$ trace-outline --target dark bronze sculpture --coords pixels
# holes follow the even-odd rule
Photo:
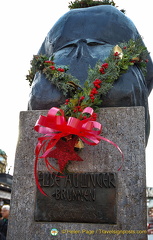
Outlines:
[[[50,56],[55,55],[55,63],[61,65],[68,65],[70,68],[70,73],[79,79],[82,84],[83,84],[87,77],[87,72],[89,65],[93,67],[98,60],[103,61],[109,54],[111,49],[117,44],[121,42],[127,41],[131,38],[135,40],[139,38],[140,36],[135,26],[130,19],[129,19],[121,12],[112,6],[98,6],[94,7],[71,10],[61,17],[49,32],[42,45],[38,53],[39,54],[44,54]],[[149,124],[148,98],[153,86],[153,63],[148,55],[147,74],[145,77],[137,66],[131,66],[127,73],[123,74],[115,83],[113,87],[103,99],[102,107],[117,107],[140,106],[145,106],[146,136],[146,144],[149,134]],[[65,97],[57,90],[55,86],[48,81],[43,74],[37,72],[32,85],[32,90],[30,94],[29,106],[29,110],[45,109],[49,109],[54,106],[57,107],[64,103]]]

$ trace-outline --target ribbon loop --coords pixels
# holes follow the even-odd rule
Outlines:
[[[91,107],[86,107],[83,111],[82,113],[90,113],[88,114],[92,115],[94,111]]]

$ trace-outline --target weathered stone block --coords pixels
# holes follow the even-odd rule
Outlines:
[[[96,240],[147,240],[147,235],[141,232],[146,230],[146,186],[145,163],[145,140],[144,107],[129,107],[125,108],[101,108],[98,121],[103,125],[103,130],[102,135],[117,144],[121,149],[124,155],[124,161],[122,164],[121,156],[118,150],[113,146],[107,142],[101,141],[99,145],[95,146],[90,146],[86,145],[80,155],[85,160],[82,162],[74,162],[68,166],[69,171],[79,173],[99,173],[112,172],[117,175],[116,200],[116,224],[61,222],[35,222],[34,215],[36,200],[36,189],[33,171],[34,167],[34,151],[39,134],[33,130],[35,123],[39,116],[48,114],[46,110],[40,111],[38,110],[21,112],[20,117],[19,138],[17,146],[14,171],[11,207],[11,212],[9,221],[8,234],[7,240],[32,240],[67,239],[79,240],[77,239]],[[55,228],[59,231],[56,236],[51,236],[50,231]],[[120,171],[117,170],[123,164]]]

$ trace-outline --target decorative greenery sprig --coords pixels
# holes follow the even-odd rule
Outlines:
[[[102,103],[101,96],[107,94],[112,87],[114,83],[122,74],[126,73],[130,66],[133,66],[135,63],[141,70],[145,76],[146,71],[146,67],[148,52],[146,48],[139,39],[138,41],[130,40],[126,43],[122,43],[114,47],[110,53],[109,57],[105,59],[104,63],[98,61],[94,68],[89,68],[88,77],[84,84],[83,88],[79,85],[79,80],[75,78],[70,74],[67,73],[68,67],[66,66],[57,66],[53,61],[53,57],[50,59],[45,56],[39,55],[35,55],[31,63],[32,66],[26,79],[28,80],[30,85],[32,84],[36,72],[39,72],[45,74],[46,78],[60,90],[66,97],[69,93],[70,98],[66,99],[65,103],[59,107],[65,111],[65,116],[70,117],[70,116],[78,118],[81,120],[90,117],[86,114],[82,114],[82,111],[87,107],[92,107],[97,112]],[[96,119],[96,115],[94,112],[93,119],[94,120]]]
[[[70,10],[73,9],[79,8],[83,8],[95,6],[102,5],[111,5],[115,7],[117,7],[115,2],[112,0],[99,0],[97,1],[93,0],[95,1],[91,0],[74,0],[76,1],[71,1],[68,6]],[[119,10],[122,11],[124,14],[125,12],[125,10],[123,9]]]
[[[82,87],[80,86],[79,85],[79,80],[74,77],[70,74],[66,73],[68,69],[68,67],[66,66],[61,66],[55,67],[55,63],[53,62],[53,58],[52,56],[51,60],[47,57],[43,55],[34,55],[32,60],[31,63],[31,70],[30,68],[29,73],[26,77],[26,81],[27,79],[29,82],[29,84],[31,87],[35,74],[38,72],[45,74],[46,78],[60,90],[64,92],[62,93],[66,96],[68,95],[66,94],[73,92],[76,87]]]

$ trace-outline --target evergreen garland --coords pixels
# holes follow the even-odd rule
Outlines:
[[[140,39],[136,41],[131,39],[126,43],[121,43],[120,46],[116,45],[110,53],[109,57],[105,59],[104,63],[98,61],[94,68],[89,68],[88,77],[84,84],[83,88],[79,85],[79,80],[75,78],[70,74],[67,73],[68,67],[66,66],[56,66],[54,62],[54,58],[49,59],[49,58],[43,55],[34,55],[33,59],[31,62],[31,68],[28,75],[26,76],[26,80],[28,80],[31,87],[32,82],[37,71],[38,72],[45,74],[46,78],[60,90],[66,96],[70,96],[60,108],[64,110],[66,117],[75,117],[80,119],[84,119],[89,116],[86,114],[82,114],[82,111],[87,107],[92,107],[97,112],[102,103],[101,96],[106,95],[113,85],[116,80],[129,69],[129,67],[135,64],[141,69],[144,75],[146,74],[146,67],[148,52],[146,48],[142,43]],[[93,115],[93,119],[95,119],[97,115]]]

